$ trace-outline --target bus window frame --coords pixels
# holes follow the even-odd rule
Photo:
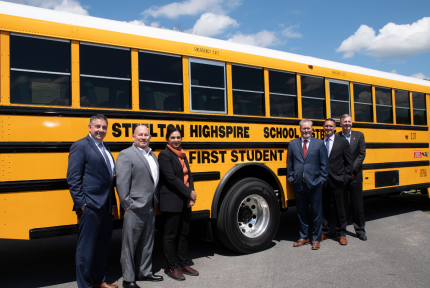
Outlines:
[[[188,72],[189,86],[189,94],[190,112],[202,113],[213,114],[223,114],[227,115],[228,114],[227,105],[227,90],[226,67],[226,62],[208,60],[204,59],[196,58],[191,58],[191,56],[188,60],[188,66],[189,74]],[[198,87],[203,88],[220,90],[224,90],[224,106],[225,110],[223,112],[219,111],[201,110],[196,110],[192,109],[192,87]],[[224,88],[195,85],[191,85],[192,74],[191,63],[197,63],[209,65],[222,66],[224,69],[224,77],[223,75],[224,83]]]
[[[301,98],[303,98],[314,99],[323,101],[322,103],[327,102],[326,99],[325,79],[327,78],[323,77],[306,74],[300,74],[300,90]],[[321,79],[323,80],[324,90],[324,96],[323,98],[319,98],[310,96],[304,96],[303,93],[302,87],[303,83],[302,78],[303,76],[307,77],[311,77]],[[324,109],[323,114],[324,115],[322,119],[314,118],[311,119],[322,120],[323,120],[328,117],[326,117],[326,109]],[[302,106],[302,111],[301,111],[303,116],[303,104]],[[326,108],[327,103],[325,103],[325,105],[324,107]],[[303,103],[303,101],[301,102]]]
[[[371,103],[369,103],[359,102],[355,101],[355,90],[354,92],[354,96],[352,101],[354,101],[354,116],[356,113],[355,108],[355,104],[366,105],[371,106],[373,111],[373,100],[372,102],[373,97],[372,93],[373,89],[372,90],[372,85],[363,83],[355,82],[351,82],[353,83],[353,87],[355,87],[355,85],[368,86],[370,89]],[[373,119],[373,113],[370,115],[372,120],[370,122],[356,121],[354,122],[363,123],[374,123],[375,119]],[[351,102],[351,99],[350,100]]]
[[[269,112],[271,108],[270,103],[270,95],[276,95],[288,97],[295,97],[296,99],[296,105],[295,109],[296,113],[296,117],[275,116],[270,115],[270,117],[285,118],[292,118],[297,119],[298,117],[298,90],[299,88],[297,84],[297,76],[298,74],[294,72],[285,71],[274,69],[268,69],[269,75],[268,85],[269,87],[268,91],[269,101]],[[295,79],[296,93],[296,95],[290,94],[278,93],[274,92],[270,92],[270,71],[284,73],[294,75]]]
[[[329,102],[328,106],[329,104],[330,117],[335,120],[340,120],[340,118],[335,118],[331,117],[331,102],[333,101],[335,102],[348,103],[348,115],[351,115],[351,93],[350,84],[348,81],[344,81],[335,79],[330,79],[329,77],[328,82],[328,88],[329,94],[328,96]],[[338,100],[334,100],[330,99],[330,83],[335,83],[340,84],[347,85],[348,89],[348,101]]]
[[[374,85],[375,90],[375,96],[374,94],[375,100],[376,117],[377,118],[373,120],[376,121],[377,124],[391,124],[395,125],[395,118],[393,109],[395,109],[395,103],[393,103],[392,97],[393,93],[392,95],[393,88],[386,87],[382,86],[378,86]],[[390,92],[391,101],[391,105],[379,104],[377,104],[376,100],[376,88],[388,89]],[[391,109],[391,116],[392,122],[390,123],[382,122],[378,122],[378,116],[377,109],[378,105],[380,107],[390,107]]]

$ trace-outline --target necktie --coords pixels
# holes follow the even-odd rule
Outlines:
[[[326,147],[328,155],[329,157],[330,153],[330,141],[329,143],[330,139],[331,138],[327,138],[326,141]]]
[[[305,158],[306,157],[307,149],[307,145],[306,147],[307,141],[308,140],[304,140],[303,149],[303,153]]]
[[[97,144],[99,145],[100,149],[108,167],[109,168],[110,176],[113,177],[113,170],[109,159],[105,151],[104,147],[102,143]]]

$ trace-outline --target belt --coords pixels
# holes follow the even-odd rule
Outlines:
[[[305,182],[306,182],[305,178],[303,176],[302,181]]]

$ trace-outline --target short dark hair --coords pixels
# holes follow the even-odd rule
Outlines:
[[[171,134],[174,132],[178,131],[180,133],[181,137],[182,138],[183,138],[182,131],[173,125],[171,124],[169,124],[167,128],[166,136],[166,140],[168,140]]]
[[[97,119],[106,121],[107,125],[108,124],[108,120],[107,117],[101,114],[95,114],[97,115],[93,115],[90,119],[89,125],[92,126],[95,120],[97,120]]]
[[[333,125],[336,126],[336,124],[335,120],[331,118],[327,118],[324,122],[324,126],[327,121],[331,121],[335,124]]]

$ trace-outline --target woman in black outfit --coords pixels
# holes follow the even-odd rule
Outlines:
[[[194,190],[193,179],[185,152],[180,146],[182,138],[180,131],[171,124],[167,128],[166,140],[168,142],[165,149],[159,154],[158,159],[160,170],[160,181],[161,185],[160,194],[160,211],[162,212],[164,221],[164,235],[163,242],[165,254],[169,270],[168,276],[179,281],[185,280],[183,273],[189,275],[196,276],[200,273],[187,265],[187,249],[191,212],[191,208],[194,204],[196,200],[196,194]],[[175,260],[177,255],[179,263]]]

